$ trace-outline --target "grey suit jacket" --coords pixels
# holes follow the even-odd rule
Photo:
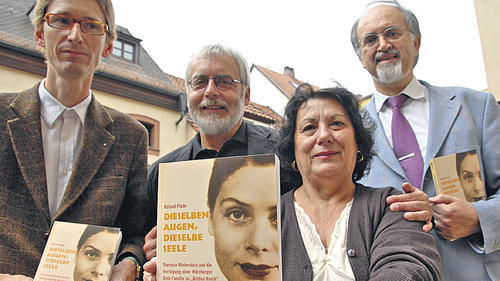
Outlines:
[[[465,151],[480,147],[481,168],[484,172],[488,198],[487,200],[473,203],[479,217],[482,237],[484,238],[484,250],[479,248],[472,237],[451,242],[438,237],[434,232],[443,263],[443,280],[500,280],[500,124],[500,108],[491,94],[460,87],[436,87],[420,80],[429,90],[430,109],[429,114],[429,131],[427,147],[427,153],[424,163],[423,190],[431,197],[436,195],[428,160],[436,157]],[[397,160],[384,132],[372,98],[366,109],[374,120],[377,126],[375,134],[375,150],[377,154],[371,166],[370,174],[361,180],[363,184],[376,187],[392,186],[401,190],[401,184],[407,179],[401,166]]]
[[[33,277],[46,243],[46,237],[54,220],[120,227],[123,233],[122,243],[119,255],[133,255],[144,262],[144,254],[142,250],[147,197],[146,186],[147,162],[147,133],[142,125],[127,115],[103,106],[93,98],[88,108],[79,156],[58,210],[53,220],[50,219],[41,131],[40,104],[37,85],[31,89],[18,93],[0,95],[0,273],[19,274]]]

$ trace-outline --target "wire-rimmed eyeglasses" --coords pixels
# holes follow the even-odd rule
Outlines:
[[[214,77],[199,76],[195,77],[190,81],[188,81],[188,83],[192,89],[192,90],[197,91],[201,91],[205,90],[208,85],[209,81],[209,80],[213,79],[216,86],[218,90],[224,91],[228,90],[236,83],[243,83],[239,80],[233,79],[231,76],[227,75],[218,75]]]
[[[383,36],[385,40],[391,42],[399,39],[407,29],[402,27],[394,26],[393,26],[386,28],[383,32],[379,33],[370,33],[363,36],[358,42],[358,43],[361,47],[365,47],[370,48],[378,44],[379,40],[378,36]]]

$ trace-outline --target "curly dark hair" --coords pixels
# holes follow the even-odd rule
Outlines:
[[[354,128],[356,144],[361,154],[357,156],[357,161],[352,176],[354,182],[362,178],[365,174],[369,166],[374,155],[373,148],[374,138],[373,140],[374,123],[365,110],[360,110],[358,102],[356,98],[353,94],[343,87],[329,88],[314,90],[312,86],[308,84],[301,84],[295,91],[294,95],[290,100],[286,106],[284,116],[284,124],[280,131],[280,139],[277,145],[277,153],[281,163],[281,167],[282,177],[285,177],[289,190],[302,185],[302,179],[299,172],[293,170],[291,164],[295,159],[294,147],[295,149],[294,137],[296,129],[296,121],[298,112],[305,103],[312,99],[319,99],[324,98],[334,100],[340,104],[348,116]]]

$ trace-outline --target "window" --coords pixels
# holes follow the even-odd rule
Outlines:
[[[160,150],[159,149],[159,121],[156,120],[146,116],[135,114],[128,114],[131,116],[141,123],[145,127],[148,132],[148,153],[151,154],[155,155],[159,155]]]
[[[118,57],[131,61],[135,61],[135,45],[119,40],[115,40],[113,43],[113,50],[112,54]]]

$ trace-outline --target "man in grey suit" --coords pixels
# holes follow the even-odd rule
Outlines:
[[[145,277],[151,276],[155,280],[156,266],[156,227],[156,209],[158,189],[158,172],[159,164],[163,163],[201,159],[272,153],[277,139],[274,129],[255,125],[243,119],[244,109],[250,99],[249,71],[246,61],[237,51],[218,44],[205,46],[193,55],[188,65],[185,78],[187,91],[187,99],[189,112],[200,131],[186,144],[167,154],[151,165],[148,176],[148,185],[150,196],[154,200],[151,204],[153,209],[151,230],[146,237],[144,247],[147,257],[150,261],[144,265]]]
[[[421,37],[417,20],[414,14],[394,1],[373,1],[360,19],[355,22],[351,34],[351,41],[363,66],[372,76],[376,91],[366,108],[377,125],[375,136],[375,148],[377,155],[374,159],[370,172],[362,181],[366,185],[379,187],[390,186],[401,188],[408,193],[387,198],[393,211],[405,211],[405,219],[427,221],[432,213],[436,227],[431,232],[435,235],[439,252],[442,256],[444,280],[500,280],[500,193],[500,108],[491,94],[458,87],[436,87],[415,78],[413,70],[418,58]],[[452,196],[442,194],[437,196],[429,167],[429,160],[435,157],[476,149],[480,150],[481,168],[484,172],[487,200],[470,203]],[[401,132],[404,132],[405,144],[400,143]],[[427,231],[431,228],[427,223],[423,230]],[[407,151],[400,155],[401,150]],[[428,206],[432,207],[431,213]]]
[[[34,22],[35,28],[34,36],[36,43],[44,49],[47,65],[47,76],[31,89],[18,93],[0,93],[0,280],[30,279],[34,276],[54,220],[119,227],[124,234],[111,280],[133,280],[137,278],[145,258],[142,248],[147,208],[146,176],[147,170],[147,133],[142,125],[127,115],[102,105],[96,100],[90,89],[93,76],[101,58],[111,55],[115,29],[113,8],[110,0],[40,0],[36,2]],[[99,274],[97,270],[88,274],[95,277]]]

